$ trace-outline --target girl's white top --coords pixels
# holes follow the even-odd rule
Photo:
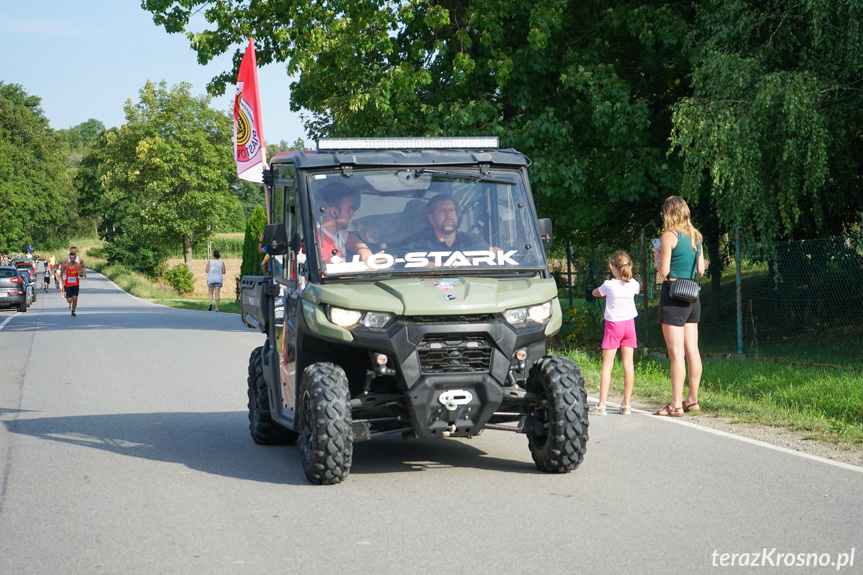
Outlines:
[[[615,322],[624,321],[635,318],[638,314],[635,303],[634,298],[636,294],[640,293],[640,285],[638,281],[633,279],[627,282],[616,279],[611,279],[604,282],[598,289],[601,295],[606,298],[606,305],[604,315],[606,320]]]
[[[222,260],[218,259],[212,259],[209,263],[210,268],[208,274],[207,279],[207,283],[223,283]]]

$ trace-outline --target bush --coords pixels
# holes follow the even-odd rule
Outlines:
[[[171,286],[175,293],[182,295],[188,294],[194,292],[194,277],[192,273],[185,264],[179,264],[166,271],[163,278],[166,283]]]
[[[244,240],[243,257],[241,272],[242,276],[251,275],[261,275],[261,264],[264,254],[258,254],[258,236],[263,233],[267,222],[264,210],[261,206],[257,206],[249,219],[247,223]]]
[[[87,257],[90,258],[103,259],[107,259],[107,255],[105,249],[102,247],[98,246],[89,249],[86,253]]]
[[[120,264],[132,270],[143,274],[150,278],[157,278],[163,269],[164,263],[169,254],[166,250],[153,247],[140,245],[135,239],[126,235],[116,234],[107,240],[104,246],[105,259],[112,264]]]
[[[591,347],[599,344],[602,340],[604,327],[603,322],[603,313],[597,304],[589,304],[584,300],[574,300],[573,307],[568,307],[562,300],[563,323],[559,336],[565,346],[570,347],[576,346],[583,347]]]

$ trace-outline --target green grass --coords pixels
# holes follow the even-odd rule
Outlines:
[[[845,368],[790,365],[757,360],[733,361],[715,359],[706,360],[698,399],[703,411],[730,420],[790,429],[810,438],[837,443],[863,444],[863,371]],[[651,359],[636,362],[633,401],[638,404],[663,405],[670,400],[669,361]],[[579,365],[589,393],[596,395],[600,379],[601,355],[595,352],[573,349],[564,352]],[[621,397],[623,372],[618,359],[613,371],[611,393]]]
[[[208,303],[208,299],[185,299],[168,298],[164,299],[153,299],[152,302],[176,308],[203,311],[207,311]],[[228,313],[241,314],[241,303],[232,299],[221,298],[219,306],[219,313]]]

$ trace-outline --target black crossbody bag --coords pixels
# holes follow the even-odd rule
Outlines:
[[[700,293],[700,285],[693,279],[678,279],[671,283],[669,294],[672,299],[689,303],[693,303],[698,300]],[[692,276],[694,276],[697,265],[697,261],[698,255],[702,252],[699,246],[693,266]]]

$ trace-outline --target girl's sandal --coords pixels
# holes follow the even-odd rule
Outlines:
[[[684,401],[682,404],[682,408],[684,412],[698,413],[702,411],[698,402],[695,402],[688,404]]]
[[[674,417],[682,417],[684,414],[683,408],[674,408],[671,404],[667,404],[667,405],[660,409],[653,412],[653,415],[659,416]]]
[[[603,416],[607,415],[607,410],[606,406],[595,405],[589,408],[589,413],[594,415]]]
[[[619,413],[622,415],[631,415],[632,413],[631,406],[629,405],[621,405],[620,408]]]

